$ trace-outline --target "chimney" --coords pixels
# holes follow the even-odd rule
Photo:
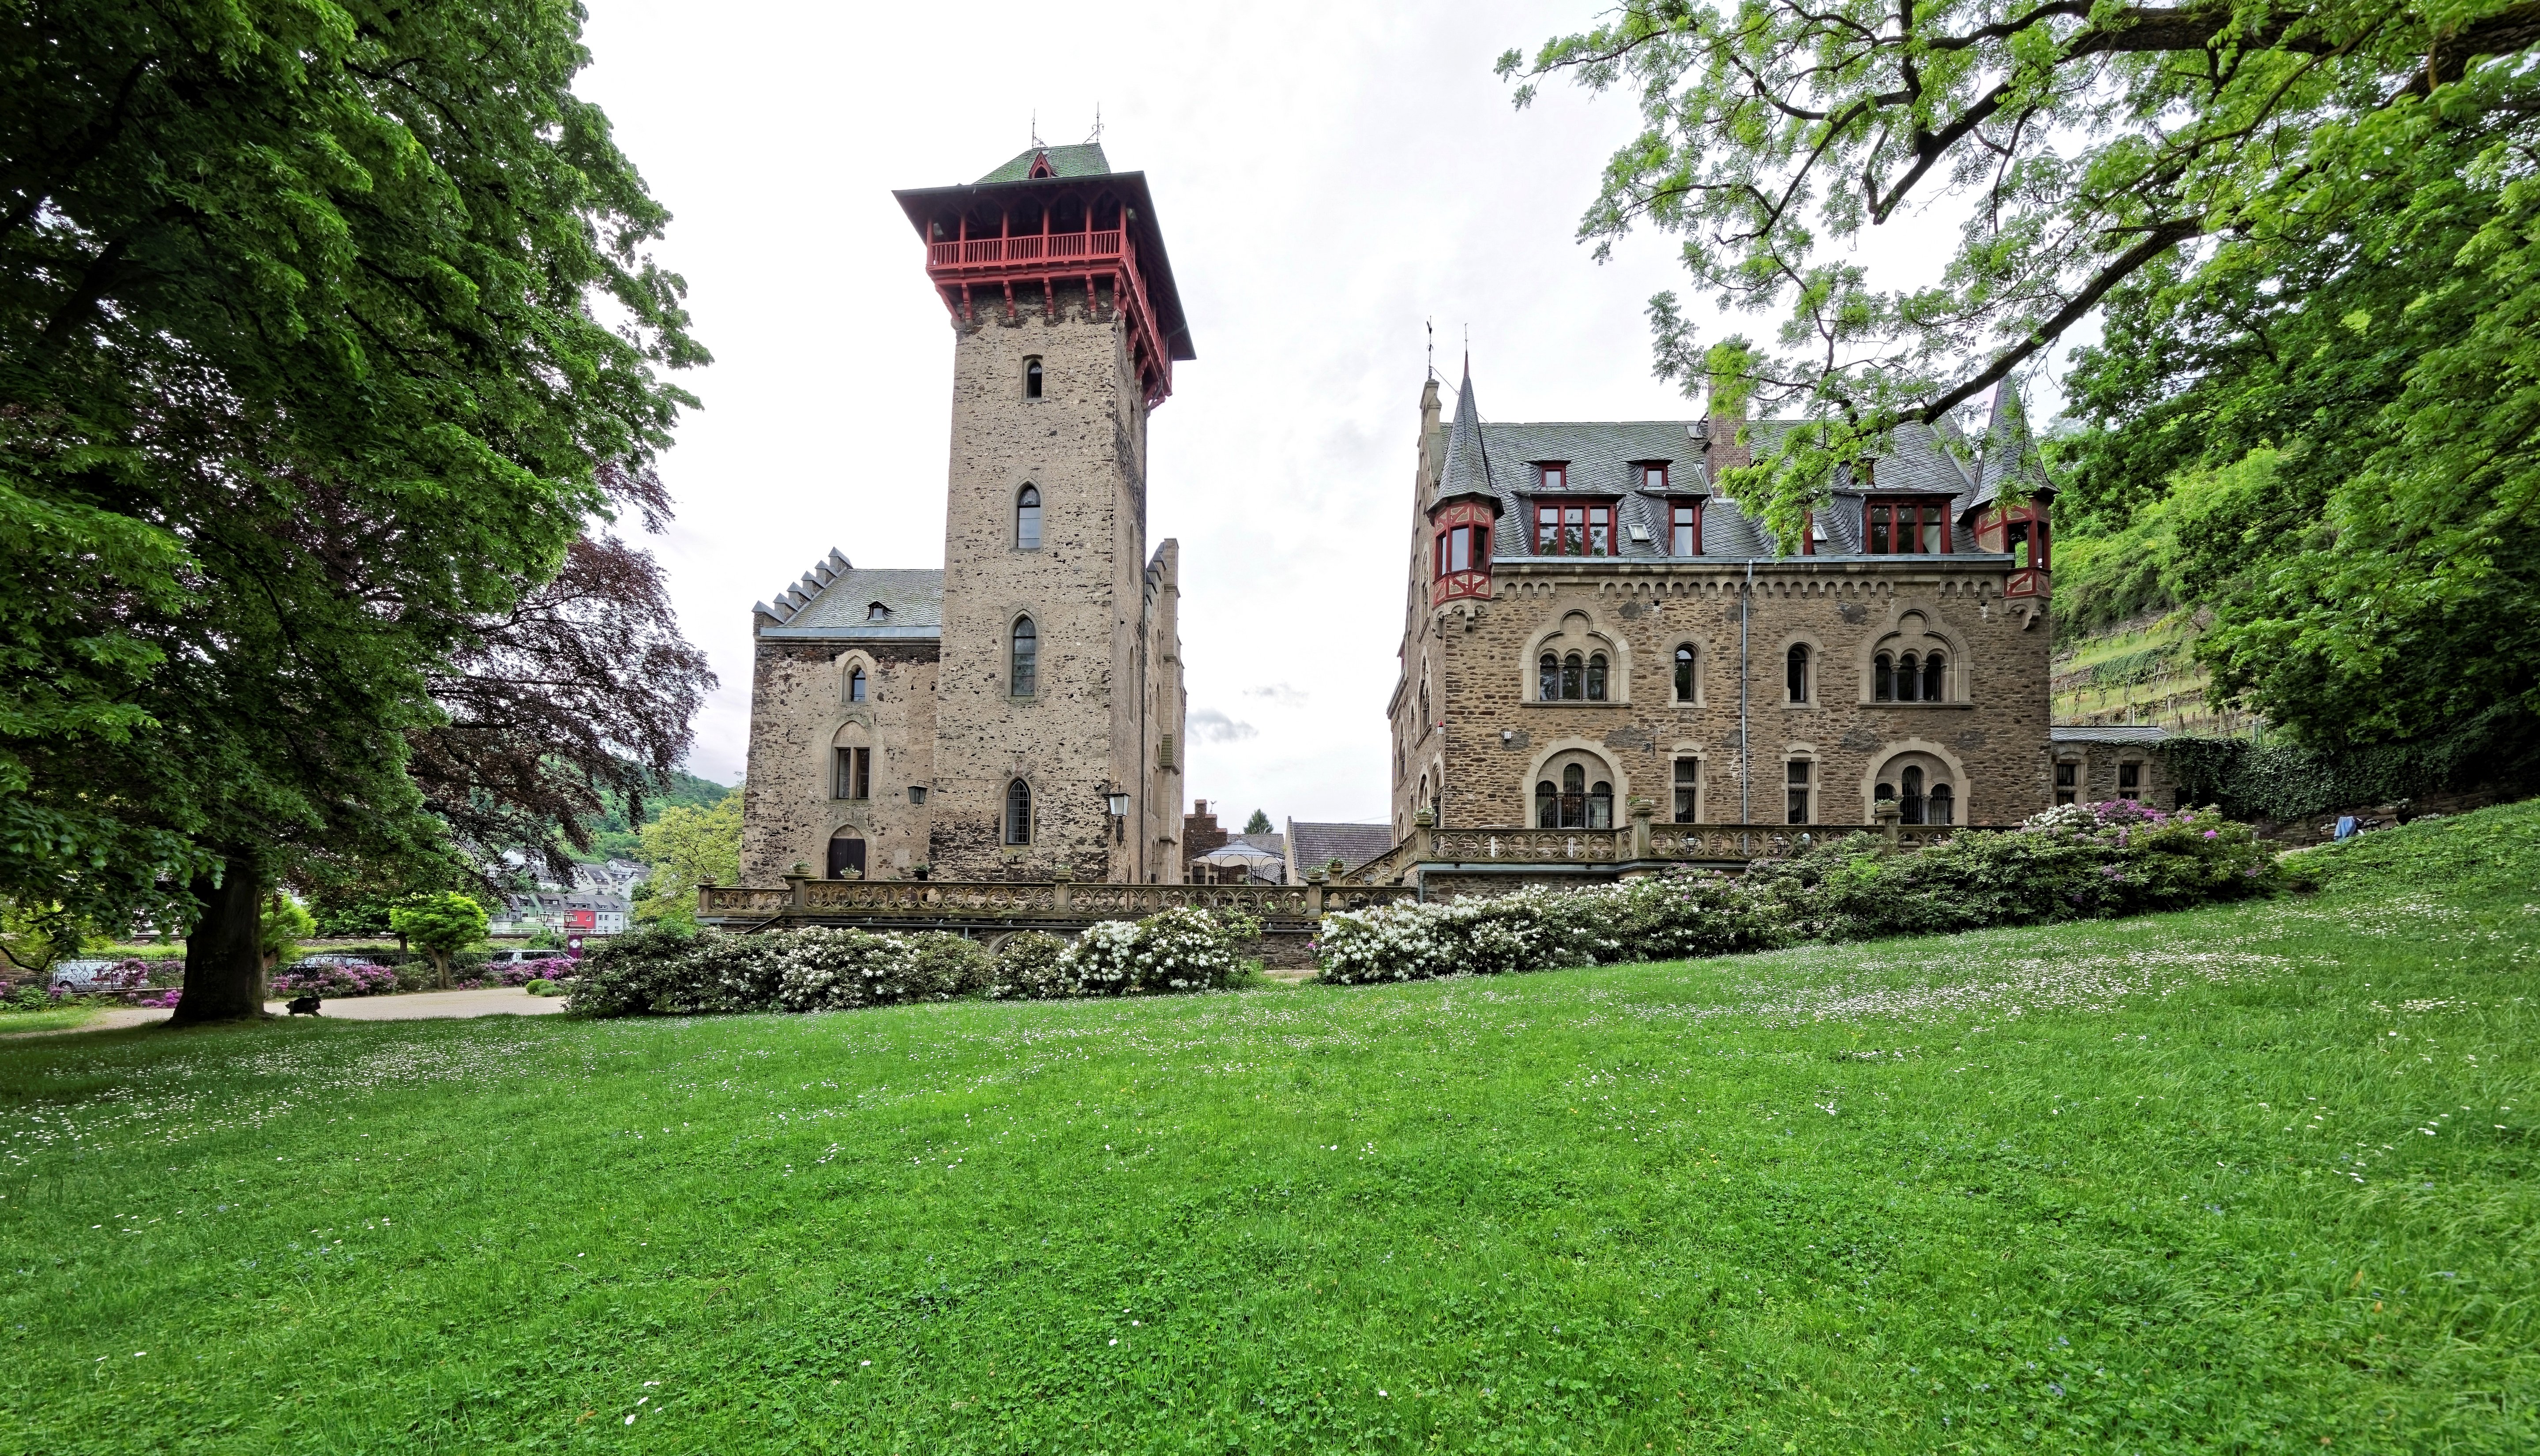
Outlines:
[[[1432,487],[1443,464],[1443,438],[1441,432],[1441,393],[1438,381],[1434,376],[1425,382],[1420,401],[1421,418],[1419,438],[1419,479],[1415,485],[1420,499],[1426,500],[1426,494]]]
[[[1747,420],[1745,381],[1716,373],[1710,380],[1710,412],[1706,420],[1704,455],[1707,472],[1715,486],[1723,470],[1751,464],[1751,452],[1747,445],[1737,439],[1738,427]],[[1724,412],[1723,403],[1733,403],[1733,409]]]

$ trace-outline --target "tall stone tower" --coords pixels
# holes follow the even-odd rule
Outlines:
[[[1063,868],[1083,880],[1177,882],[1185,709],[1177,634],[1177,546],[1168,539],[1150,557],[1147,536],[1147,417],[1170,392],[1172,364],[1195,357],[1143,173],[1111,172],[1098,145],[1034,147],[974,184],[895,193],[927,246],[927,272],[949,312],[955,339],[940,659],[936,681],[928,857],[940,878],[1036,880]]]

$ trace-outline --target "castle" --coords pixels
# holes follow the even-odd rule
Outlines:
[[[1111,171],[1099,145],[1033,147],[974,183],[894,194],[925,246],[927,275],[946,306],[955,337],[945,565],[941,570],[861,570],[835,550],[753,615],[754,663],[741,862],[744,882],[767,884],[782,876],[1038,881],[1178,882],[1185,703],[1177,626],[1177,544],[1147,545],[1147,418],[1169,395],[1173,365],[1195,357],[1144,174]]]
[[[2056,800],[2059,765],[2048,727],[2050,485],[2038,463],[2014,393],[2000,389],[1981,449],[1948,426],[1900,425],[1881,455],[1839,467],[1797,551],[1786,554],[1714,482],[1793,425],[1741,417],[1608,423],[1484,424],[1467,368],[1448,421],[1434,378],[1422,394],[1400,681],[1389,706],[1393,832],[1406,838],[1424,813],[1437,828],[1623,829],[1635,799],[1660,824],[1871,826],[1886,800],[1903,824],[2010,825]],[[1424,883],[1531,868],[1425,866]]]

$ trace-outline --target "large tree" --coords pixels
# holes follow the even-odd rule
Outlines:
[[[641,252],[668,219],[570,81],[585,63],[579,7],[542,0],[460,0],[434,6],[247,0],[40,1],[14,6],[0,57],[0,894],[86,914],[172,913],[191,917],[183,1020],[258,1011],[257,897],[268,884],[347,863],[448,863],[455,853],[576,836],[604,792],[641,793],[640,768],[667,769],[683,743],[703,665],[670,626],[653,564],[604,529],[623,512],[657,521],[666,502],[650,467],[687,396],[660,375],[705,358],[687,334],[678,282]],[[585,718],[526,722],[529,704]]]
[[[2540,5],[2528,0],[2139,5],[2072,0],[1748,0],[1729,10],[1672,0],[1628,0],[1603,25],[1502,59],[1523,104],[1551,77],[1636,92],[1647,126],[1612,158],[1581,232],[1601,249],[1640,225],[1678,235],[1693,282],[1725,308],[1778,318],[1773,346],[1702,336],[1672,293],[1651,301],[1660,375],[1774,397],[1809,422],[1724,481],[1790,542],[1835,462],[1869,452],[1897,421],[1937,419],[2042,358],[2075,326],[2113,306],[2110,337],[2083,370],[2082,398],[2102,432],[2068,502],[2085,519],[2120,522],[2183,468],[2219,469],[2271,446],[2289,465],[2230,476],[2272,485],[2179,526],[2189,587],[2232,603],[2205,647],[2221,685],[2320,742],[2408,736],[2488,712],[2535,708],[2532,671],[2501,665],[2528,633],[2535,501],[2532,221]],[[1859,260],[1873,230],[1935,206],[1963,219],[1956,246],[1937,282],[1885,288]]]

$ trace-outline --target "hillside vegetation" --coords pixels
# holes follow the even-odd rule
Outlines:
[[[952,1003],[805,1017],[289,1024],[19,1042],[0,1066],[1,1446],[51,1452],[599,1449],[680,1451],[2528,1451],[2540,1442],[2535,1279],[2540,809],[2526,805],[2414,825],[2314,852],[2324,891],[2163,917],[1519,976],[1083,1004]]]

